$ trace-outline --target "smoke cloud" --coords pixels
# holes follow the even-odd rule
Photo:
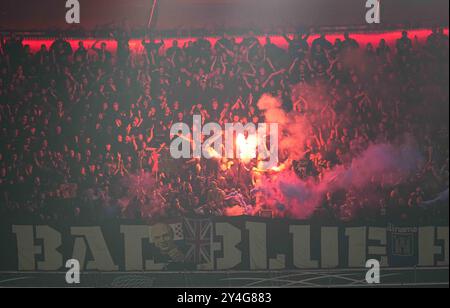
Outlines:
[[[364,196],[374,187],[382,184],[386,187],[403,183],[411,173],[416,172],[423,159],[417,146],[411,137],[406,137],[400,142],[391,144],[387,143],[371,144],[357,156],[353,158],[349,164],[343,165],[337,165],[330,169],[323,171],[319,179],[312,177],[301,179],[290,166],[283,171],[265,176],[257,185],[257,191],[262,193],[263,203],[276,211],[285,213],[293,217],[303,219],[309,218],[321,204],[326,194],[336,192],[343,189],[353,191],[356,195],[360,192],[365,192]],[[257,105],[264,111],[266,122],[278,122],[283,134],[280,134],[280,151],[286,154],[286,161],[290,162],[304,158],[304,147],[308,139],[312,137],[313,129],[311,117],[300,114],[289,113],[283,110],[282,105],[278,99],[268,96],[263,96]],[[314,126],[318,127],[331,120],[329,116],[314,117]],[[323,106],[314,102],[315,107],[320,110]]]

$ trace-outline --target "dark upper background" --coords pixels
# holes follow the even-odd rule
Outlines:
[[[363,25],[365,13],[365,0],[159,0],[159,9],[155,26],[159,30],[211,28],[217,29],[226,28],[247,28],[252,27],[263,29],[303,25],[314,26]],[[0,0],[0,29],[29,30],[66,29],[70,27],[65,24],[65,0]],[[132,27],[141,28],[146,26],[150,12],[151,0],[79,0],[81,4],[81,27],[87,30],[93,29],[97,25],[103,25],[116,21],[127,19]],[[449,13],[449,0],[382,0],[382,23],[387,24],[434,25],[432,24],[448,25]]]

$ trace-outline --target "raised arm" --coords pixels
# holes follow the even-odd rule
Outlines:
[[[214,68],[217,62],[218,57],[216,56],[215,56],[213,61],[210,67],[210,72],[213,72],[214,70]]]
[[[286,70],[284,69],[282,69],[278,71],[271,74],[267,79],[262,85],[263,88],[266,88],[269,82],[275,77],[284,73],[285,73]]]
[[[299,60],[299,58],[295,58],[292,63],[290,67],[288,72],[290,73],[288,74],[292,74],[293,69],[294,71],[295,66]]]
[[[99,42],[99,40],[96,40],[91,47],[91,49],[97,52],[101,51],[100,50],[100,49],[96,47]]]
[[[283,38],[289,43],[292,43],[290,42],[294,41],[285,34],[283,34]]]

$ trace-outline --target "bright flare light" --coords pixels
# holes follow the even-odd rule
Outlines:
[[[236,140],[236,142],[238,154],[239,159],[245,163],[249,162],[257,157],[256,153],[257,145],[257,136],[254,134],[249,134],[247,138],[242,134],[238,134]]]

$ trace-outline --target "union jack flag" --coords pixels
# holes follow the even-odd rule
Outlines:
[[[212,252],[211,254],[213,236],[212,233],[213,229],[211,220],[207,219],[184,219],[184,225],[185,229],[184,236],[185,243],[187,247],[187,250],[185,258],[185,262],[197,264],[203,264],[210,263],[212,259]]]

